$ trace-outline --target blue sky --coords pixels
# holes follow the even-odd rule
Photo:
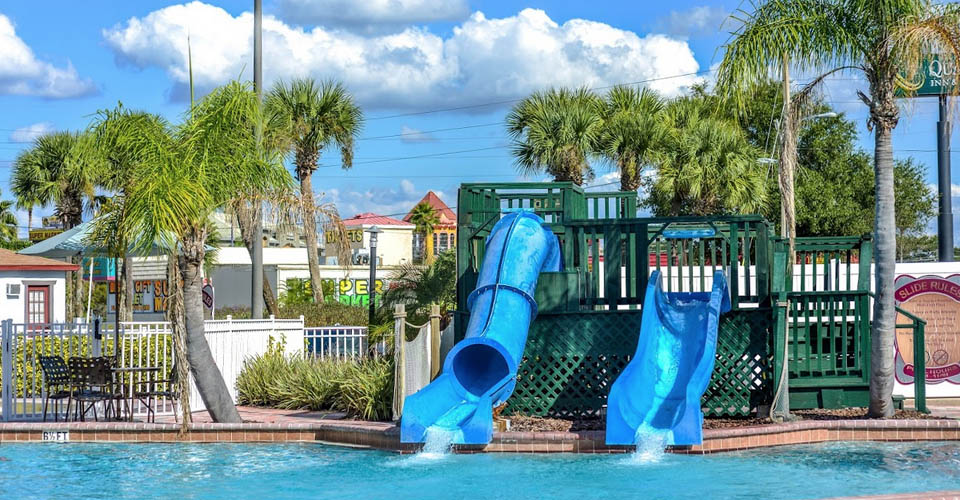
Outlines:
[[[457,185],[462,182],[500,182],[521,180],[511,160],[502,123],[511,101],[547,85],[598,86],[642,81],[668,95],[678,95],[700,78],[709,78],[727,34],[721,22],[738,3],[679,0],[673,2],[433,0],[397,0],[388,8],[389,0],[264,0],[265,74],[266,83],[303,74],[343,80],[363,105],[367,119],[355,152],[355,168],[343,172],[335,152],[324,153],[314,184],[325,201],[335,201],[345,217],[363,211],[400,215],[432,188],[453,206]],[[186,106],[186,33],[190,33],[196,82],[201,91],[236,77],[251,78],[252,0],[191,2],[102,0],[30,2],[5,1],[0,12],[0,110],[0,189],[7,198],[11,162],[35,133],[57,129],[82,129],[95,111],[123,102],[125,106],[157,112],[176,122]],[[936,100],[916,99],[907,104],[893,142],[898,156],[913,156],[928,167],[928,181],[936,183]],[[859,124],[861,146],[872,151],[872,136],[865,130],[866,109],[856,101],[855,90],[866,85],[848,74],[829,81],[825,98]],[[595,184],[616,181],[602,166]]]

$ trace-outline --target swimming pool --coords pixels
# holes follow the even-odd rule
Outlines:
[[[804,445],[702,456],[658,455],[526,455],[486,454],[428,457],[300,443],[296,444],[3,444],[0,448],[0,498],[235,499],[381,498],[385,499],[476,498],[500,499],[559,498],[807,498],[948,489],[960,487],[960,446],[954,443],[860,443]]]

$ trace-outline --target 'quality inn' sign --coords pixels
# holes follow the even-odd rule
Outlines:
[[[897,278],[895,297],[899,307],[921,318],[926,321],[925,338],[926,379],[928,383],[939,383],[945,381],[955,384],[960,384],[960,275],[955,275],[945,278],[930,276],[917,277],[902,275]],[[898,329],[896,333],[896,365],[895,374],[897,381],[903,384],[912,384],[915,374],[914,363],[912,329]],[[897,324],[906,324],[911,322],[906,318],[898,315]]]

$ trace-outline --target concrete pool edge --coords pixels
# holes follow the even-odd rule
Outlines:
[[[26,422],[0,423],[0,443],[43,441],[45,432],[70,431],[70,441],[135,442],[315,442],[409,453],[418,450],[418,445],[400,444],[398,427],[393,423],[339,420],[302,423],[253,423],[231,424],[201,423],[191,424],[189,434],[179,436],[180,424],[157,424],[114,422]],[[748,427],[704,430],[704,441],[702,445],[686,447],[671,447],[668,451],[675,453],[702,454],[773,446],[838,441],[960,441],[960,420],[916,419],[918,420],[813,420]],[[496,432],[490,444],[474,446],[455,446],[454,451],[460,453],[621,453],[633,451],[632,446],[606,446],[603,431],[580,431],[576,432]]]

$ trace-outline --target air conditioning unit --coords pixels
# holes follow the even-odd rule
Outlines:
[[[6,286],[6,295],[11,296],[18,297],[21,293],[21,285],[17,284],[7,283]]]

